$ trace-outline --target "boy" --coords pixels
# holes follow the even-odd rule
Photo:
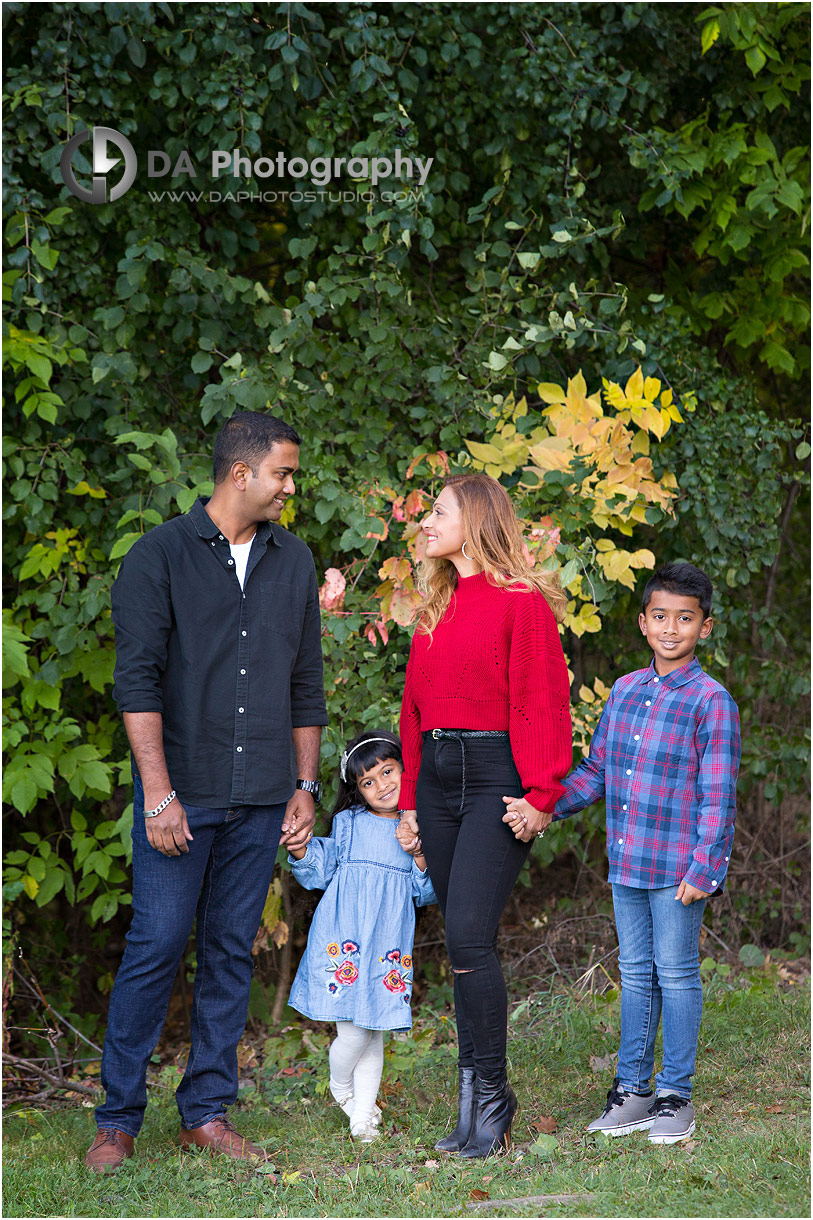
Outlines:
[[[615,683],[591,741],[590,754],[564,781],[565,792],[555,807],[554,820],[563,818],[605,797],[609,870],[619,942],[622,987],[620,1044],[617,1073],[603,1112],[586,1130],[617,1137],[647,1127],[650,1143],[669,1144],[688,1138],[695,1129],[691,1092],[702,1007],[702,992],[698,961],[700,927],[706,898],[723,890],[734,833],[736,780],[740,756],[738,708],[725,688],[706,675],[694,655],[697,641],[710,635],[712,586],[706,574],[687,562],[663,565],[646,584],[639,626],[655,656],[648,668],[625,675]],[[656,1032],[663,1015],[663,1067],[656,1077],[654,1099],[650,1087]]]

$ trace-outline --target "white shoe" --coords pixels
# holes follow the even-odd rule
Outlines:
[[[354,1138],[365,1144],[370,1143],[379,1138],[379,1132],[378,1127],[372,1119],[359,1123],[351,1123],[351,1133]]]

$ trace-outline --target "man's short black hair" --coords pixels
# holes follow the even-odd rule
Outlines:
[[[273,445],[281,442],[301,445],[301,439],[293,427],[273,415],[256,412],[236,412],[223,426],[215,439],[213,453],[213,476],[215,484],[221,483],[226,479],[233,464],[239,461],[245,462],[256,476],[258,467]]]
[[[643,609],[645,613],[653,593],[659,590],[671,593],[693,597],[698,600],[704,619],[710,617],[713,589],[710,579],[702,570],[687,562],[663,564],[649,580],[643,593]]]

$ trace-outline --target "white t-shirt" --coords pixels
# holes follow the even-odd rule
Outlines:
[[[244,588],[247,565],[250,551],[253,542],[253,538],[247,542],[242,544],[229,543],[231,554],[235,562],[235,571],[239,581],[241,588]]]

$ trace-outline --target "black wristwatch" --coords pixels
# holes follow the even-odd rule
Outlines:
[[[305,780],[299,779],[296,783],[296,788],[306,791],[312,795],[316,804],[319,804],[321,800],[322,790],[321,782],[317,780]]]

